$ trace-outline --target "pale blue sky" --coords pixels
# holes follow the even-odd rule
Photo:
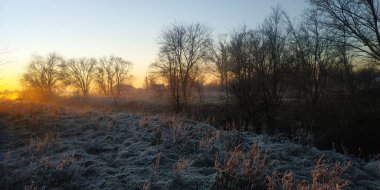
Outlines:
[[[158,49],[157,42],[161,29],[175,21],[187,23],[194,22],[200,22],[208,25],[214,30],[213,34],[228,33],[242,25],[255,28],[271,11],[271,7],[278,5],[285,9],[292,18],[299,16],[307,4],[304,0],[194,0],[190,1],[178,0],[55,0],[0,0],[0,48],[7,51],[6,57],[7,65],[0,68],[2,75],[6,78],[13,78],[21,73],[33,54],[45,55],[50,52],[54,51],[66,57],[98,57],[108,55],[114,55],[122,57],[133,62],[135,66],[134,70],[138,81],[141,82],[150,63],[154,61]]]

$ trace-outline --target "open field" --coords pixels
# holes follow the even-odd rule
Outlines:
[[[3,189],[198,189],[249,189],[285,188],[294,189],[302,187],[306,189],[329,189],[341,186],[345,189],[376,189],[380,187],[380,161],[375,159],[368,162],[331,151],[322,151],[313,147],[295,144],[280,136],[273,137],[246,132],[233,131],[231,132],[221,131],[210,125],[168,115],[150,115],[94,110],[70,110],[66,108],[39,104],[1,102],[0,109],[0,185]]]
[[[215,1],[58,1],[2,0],[0,4],[0,172],[0,190],[7,189],[41,190],[50,189],[138,189],[285,190],[380,190],[380,0],[325,0]]]

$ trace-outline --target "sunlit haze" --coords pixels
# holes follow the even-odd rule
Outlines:
[[[1,0],[0,5],[0,38],[1,58],[6,64],[0,67],[0,71],[2,78],[2,88],[13,90],[19,88],[19,79],[32,55],[38,54],[44,56],[51,52],[55,52],[65,57],[98,57],[112,55],[121,57],[134,63],[133,75],[137,78],[133,86],[140,87],[150,64],[154,61],[158,50],[157,39],[163,27],[177,21],[187,23],[200,22],[212,27],[214,36],[221,33],[228,33],[240,26],[256,27],[270,12],[272,7],[279,5],[288,12],[292,18],[297,17],[306,6],[305,0],[243,0],[239,1],[225,0],[206,0],[187,1],[167,0],[163,1],[149,0],[140,0],[126,1],[116,0],[110,1],[102,0]]]

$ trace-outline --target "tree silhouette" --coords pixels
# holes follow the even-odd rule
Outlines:
[[[64,62],[64,59],[56,53],[50,53],[46,58],[37,55],[33,57],[32,61],[29,64],[26,71],[23,76],[22,81],[23,84],[32,89],[38,94],[40,100],[48,99],[53,95],[58,86],[58,84],[63,78],[62,71],[61,73]]]
[[[205,62],[209,58],[211,45],[212,45],[211,37],[211,33],[207,26],[198,23],[186,25],[176,23],[167,28],[164,29],[160,37],[159,43],[160,47],[158,58],[156,62],[150,65],[152,72],[164,79],[167,83],[169,88],[169,96],[170,102],[174,110],[180,111],[188,105],[192,90],[195,82],[201,71],[201,64]]]
[[[322,16],[320,11],[316,9],[309,9],[306,13],[304,18],[298,29],[295,29],[288,17],[288,22],[291,36],[290,45],[294,55],[294,60],[292,68],[292,83],[299,92],[304,100],[311,103],[314,108],[319,100],[326,83],[328,74],[331,70],[337,56],[333,43],[328,38],[328,32],[322,23]]]
[[[91,85],[91,83],[94,77],[94,72],[96,68],[97,61],[93,58],[88,59],[84,58],[80,58],[82,59],[71,59],[67,61],[64,65],[63,69],[64,75],[64,80],[66,84],[72,86],[79,92],[84,96],[88,96]]]
[[[229,60],[230,62],[229,44],[226,35],[222,35],[224,36],[219,37],[217,43],[213,45],[212,52],[212,57],[211,59],[214,63],[214,67],[211,67],[212,72],[215,73],[218,78],[219,78],[222,91],[224,91],[227,103],[228,101],[228,92],[227,88],[229,80]]]
[[[365,54],[374,59],[380,64],[380,33],[379,26],[380,11],[379,13],[380,6],[378,0],[309,0],[310,4],[318,10],[322,11],[324,19],[324,25],[330,28],[330,32],[335,34],[335,38],[331,38],[331,40],[339,39],[342,35],[346,36],[348,43],[346,44],[360,52]]]
[[[117,104],[122,90],[124,86],[128,84],[133,77],[131,74],[132,62],[127,61],[119,57],[111,56],[109,57],[104,57],[100,59],[94,76],[97,85],[101,92],[105,95],[111,96],[114,98],[115,104]]]

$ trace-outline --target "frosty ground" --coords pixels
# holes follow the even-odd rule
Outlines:
[[[296,182],[313,183],[311,172],[319,159],[327,166],[333,166],[337,163],[349,166],[348,170],[342,174],[341,179],[350,183],[344,189],[380,189],[380,164],[378,160],[365,161],[332,151],[322,151],[312,147],[293,143],[280,135],[274,137],[263,134],[259,135],[247,132],[231,131],[220,131],[210,125],[189,120],[177,116],[133,114],[129,113],[99,110],[84,110],[80,111],[43,105],[39,106],[19,103],[1,103],[0,118],[0,188],[5,189],[155,189],[218,189],[216,182],[222,170],[226,168],[232,152],[238,147],[243,152],[248,152],[253,145],[257,145],[268,160],[262,183],[267,183],[268,175],[275,173],[282,174],[291,171]],[[281,179],[276,182],[276,187],[282,188]],[[233,173],[239,176],[236,168]],[[221,167],[216,165],[225,165]]]

